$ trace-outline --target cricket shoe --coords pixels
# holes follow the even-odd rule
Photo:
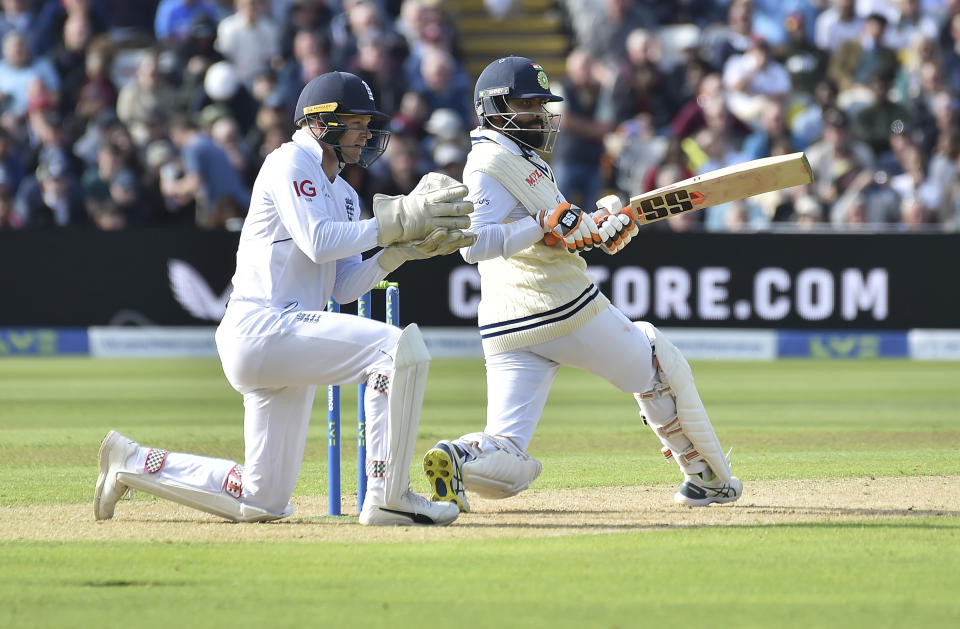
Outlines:
[[[116,504],[128,490],[127,486],[118,482],[117,477],[117,472],[122,471],[124,464],[132,455],[136,454],[139,445],[135,442],[114,431],[110,431],[103,440],[100,447],[98,456],[99,462],[99,474],[95,490],[94,503],[95,519],[100,520],[105,520],[113,517]]]
[[[742,494],[742,482],[736,477],[731,477],[729,483],[715,476],[709,468],[705,472],[693,475],[685,475],[685,480],[673,497],[676,502],[691,507],[707,506],[713,503],[726,503],[736,501]]]
[[[459,510],[456,504],[448,502],[432,502],[408,489],[406,493],[394,504],[377,504],[375,500],[367,498],[364,502],[359,518],[360,524],[372,526],[447,525],[454,521],[459,515]]]
[[[470,508],[466,495],[462,475],[462,463],[460,455],[456,447],[449,441],[441,441],[426,453],[423,460],[423,466],[424,472],[433,490],[431,501],[448,501],[457,504],[461,512],[469,512]]]

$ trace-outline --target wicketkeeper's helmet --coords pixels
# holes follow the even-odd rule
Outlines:
[[[362,167],[367,167],[383,154],[389,141],[390,131],[382,128],[389,119],[387,115],[377,110],[372,90],[367,83],[355,75],[344,72],[330,72],[312,79],[303,89],[298,99],[294,116],[295,126],[304,127],[314,120],[323,124],[323,130],[317,135],[312,127],[308,130],[319,141],[334,147],[342,162],[340,141],[349,127],[349,119],[340,118],[345,114],[372,116],[369,128],[372,136],[367,142],[357,163]]]
[[[541,119],[541,129],[521,127],[514,122],[518,113],[509,106],[506,99],[541,99],[547,102],[558,102],[564,99],[560,96],[552,93],[547,75],[543,68],[530,59],[516,56],[508,56],[490,63],[481,73],[475,86],[474,101],[476,112],[482,126],[493,128],[529,147],[540,151],[549,152],[553,149],[559,127],[560,115],[543,109],[539,115]]]

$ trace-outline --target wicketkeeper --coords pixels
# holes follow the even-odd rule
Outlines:
[[[464,199],[467,187],[437,172],[426,175],[408,196],[375,196],[372,219],[361,220],[359,194],[338,174],[347,163],[367,167],[386,149],[389,133],[378,128],[388,117],[377,110],[370,86],[352,73],[332,72],[309,81],[298,99],[293,138],[268,156],[254,184],[251,205],[241,233],[231,299],[215,338],[227,381],[243,395],[245,464],[142,446],[111,430],[101,445],[94,505],[96,519],[111,519],[117,502],[130,487],[235,521],[267,521],[292,515],[291,499],[301,465],[317,385],[366,383],[367,461],[368,486],[359,522],[369,525],[449,524],[460,514],[455,503],[430,501],[410,491],[409,474],[430,358],[416,324],[401,330],[376,320],[324,311],[330,296],[342,304],[354,301],[406,261],[450,253],[475,242],[475,235],[465,233],[473,205]],[[379,245],[383,251],[364,261],[361,254]]]
[[[478,264],[482,284],[478,316],[487,373],[487,416],[485,430],[436,444],[424,457],[424,470],[434,490],[432,500],[449,500],[468,512],[467,490],[488,498],[507,498],[527,488],[541,473],[541,463],[527,452],[554,379],[561,364],[583,369],[599,376],[636,398],[644,423],[650,426],[663,444],[662,453],[679,465],[685,479],[673,498],[683,505],[698,506],[735,501],[741,496],[742,482],[731,474],[731,468],[700,399],[687,360],[653,324],[629,321],[591,282],[579,252],[598,247],[613,255],[628,244],[638,229],[628,215],[619,213],[620,202],[598,201],[599,210],[590,214],[566,202],[556,185],[552,169],[535,152],[552,150],[561,119],[545,105],[563,99],[551,92],[545,70],[529,59],[515,56],[498,59],[486,67],[477,81],[474,98],[480,126],[472,132],[472,146],[463,175],[475,208],[470,229],[478,241],[461,252],[466,262]]]

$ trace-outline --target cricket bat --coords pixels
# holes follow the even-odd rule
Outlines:
[[[747,198],[756,195],[812,182],[812,172],[806,157],[801,151],[793,154],[762,158],[707,172],[630,198],[629,205],[619,211],[629,214],[640,227],[681,214]]]

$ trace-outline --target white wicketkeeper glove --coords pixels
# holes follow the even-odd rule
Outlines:
[[[438,173],[432,172],[425,175],[409,195],[390,196],[379,194],[374,195],[372,210],[378,226],[378,244],[383,247],[399,241],[410,241],[422,239],[439,227],[453,230],[469,228],[470,224],[469,214],[474,210],[472,202],[463,200],[468,192],[468,188],[451,177]]]
[[[567,250],[571,252],[588,251],[602,242],[602,238],[596,224],[592,218],[575,205],[564,202],[559,204],[552,210],[541,210],[535,217],[545,234],[544,241],[548,246],[552,246],[562,240]]]
[[[598,210],[591,215],[594,219],[599,229],[603,242],[601,249],[609,255],[614,255],[623,249],[639,231],[639,228],[629,214],[621,212],[622,207],[619,198],[615,195],[609,195],[597,200]]]
[[[404,243],[396,243],[385,248],[378,258],[378,263],[385,271],[392,272],[408,260],[418,260],[452,253],[464,247],[468,247],[474,244],[478,235],[464,232],[458,229],[436,228],[423,239]]]

